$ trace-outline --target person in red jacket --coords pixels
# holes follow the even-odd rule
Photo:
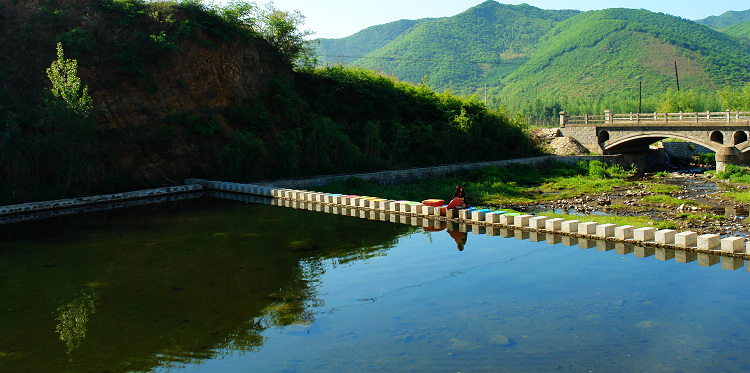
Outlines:
[[[466,206],[466,195],[464,190],[461,185],[456,185],[456,189],[453,195],[452,199],[459,198],[462,200],[460,204],[456,207],[465,208]]]

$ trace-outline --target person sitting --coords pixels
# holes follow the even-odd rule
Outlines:
[[[463,201],[456,207],[462,208],[466,208],[467,204],[466,203],[466,195],[464,190],[461,185],[456,185],[456,188],[454,193],[452,199],[459,198]]]

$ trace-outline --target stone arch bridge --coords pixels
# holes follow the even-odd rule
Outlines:
[[[720,112],[686,113],[613,114],[609,109],[602,115],[569,116],[564,112],[560,112],[560,130],[564,136],[573,138],[593,154],[616,154],[646,152],[651,144],[669,138],[679,139],[703,146],[716,152],[717,170],[723,171],[727,164],[750,164],[750,112]]]

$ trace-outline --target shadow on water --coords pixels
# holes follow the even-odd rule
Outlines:
[[[264,205],[250,205],[211,199],[200,199],[155,206],[146,206],[2,226],[0,248],[0,362],[3,371],[27,372],[106,371],[149,371],[157,367],[188,363],[215,357],[223,351],[257,351],[264,343],[263,331],[270,327],[312,323],[314,316],[308,309],[322,302],[316,295],[315,281],[324,271],[321,261],[332,259],[339,263],[381,255],[411,228],[396,224],[368,222],[327,214],[316,214],[312,220],[309,212]]]

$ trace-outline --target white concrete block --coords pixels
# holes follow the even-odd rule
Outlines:
[[[650,227],[640,228],[634,230],[633,235],[633,239],[637,241],[645,242],[654,241],[655,237],[656,228]]]
[[[615,231],[616,225],[614,224],[609,223],[605,224],[597,225],[596,230],[596,236],[601,238],[605,238],[612,237],[615,235]]]
[[[550,231],[558,232],[561,231],[562,227],[562,222],[566,220],[562,218],[552,218],[554,219],[550,219],[545,222],[545,230]]]
[[[674,244],[674,242],[676,231],[671,229],[664,229],[655,232],[655,239],[656,243],[661,244]]]
[[[529,225],[529,220],[534,216],[530,215],[521,215],[514,218],[514,226],[519,227],[528,227]]]
[[[499,223],[503,225],[514,225],[515,217],[516,216],[508,215],[504,215],[506,214],[499,216]]]
[[[485,215],[485,221],[488,223],[493,224],[500,223],[500,218],[503,214],[500,212],[490,212]]]
[[[714,250],[720,247],[721,243],[721,239],[720,235],[716,234],[706,234],[697,237],[697,245],[699,249],[708,250]]]
[[[472,216],[471,219],[476,222],[481,222],[485,221],[486,211],[476,210],[472,212]]]
[[[583,235],[595,235],[596,233],[596,229],[598,225],[598,223],[594,222],[583,222],[585,223],[580,223],[578,226],[578,234]]]
[[[631,225],[623,225],[625,226],[620,226],[615,228],[615,238],[619,240],[628,240],[633,238],[634,237],[634,233],[635,227]]]
[[[682,247],[689,247],[694,246],[697,242],[698,237],[697,233],[688,231],[686,232],[682,232],[675,234],[674,239],[674,245]]]
[[[533,229],[545,229],[546,223],[546,222],[549,218],[545,216],[538,216],[529,219],[529,227]]]
[[[739,253],[743,251],[745,247],[746,243],[746,239],[742,237],[729,237],[721,239],[721,250],[725,252]]]
[[[577,220],[566,220],[561,223],[561,228],[563,233],[577,233],[578,231],[578,224],[581,222]]]

